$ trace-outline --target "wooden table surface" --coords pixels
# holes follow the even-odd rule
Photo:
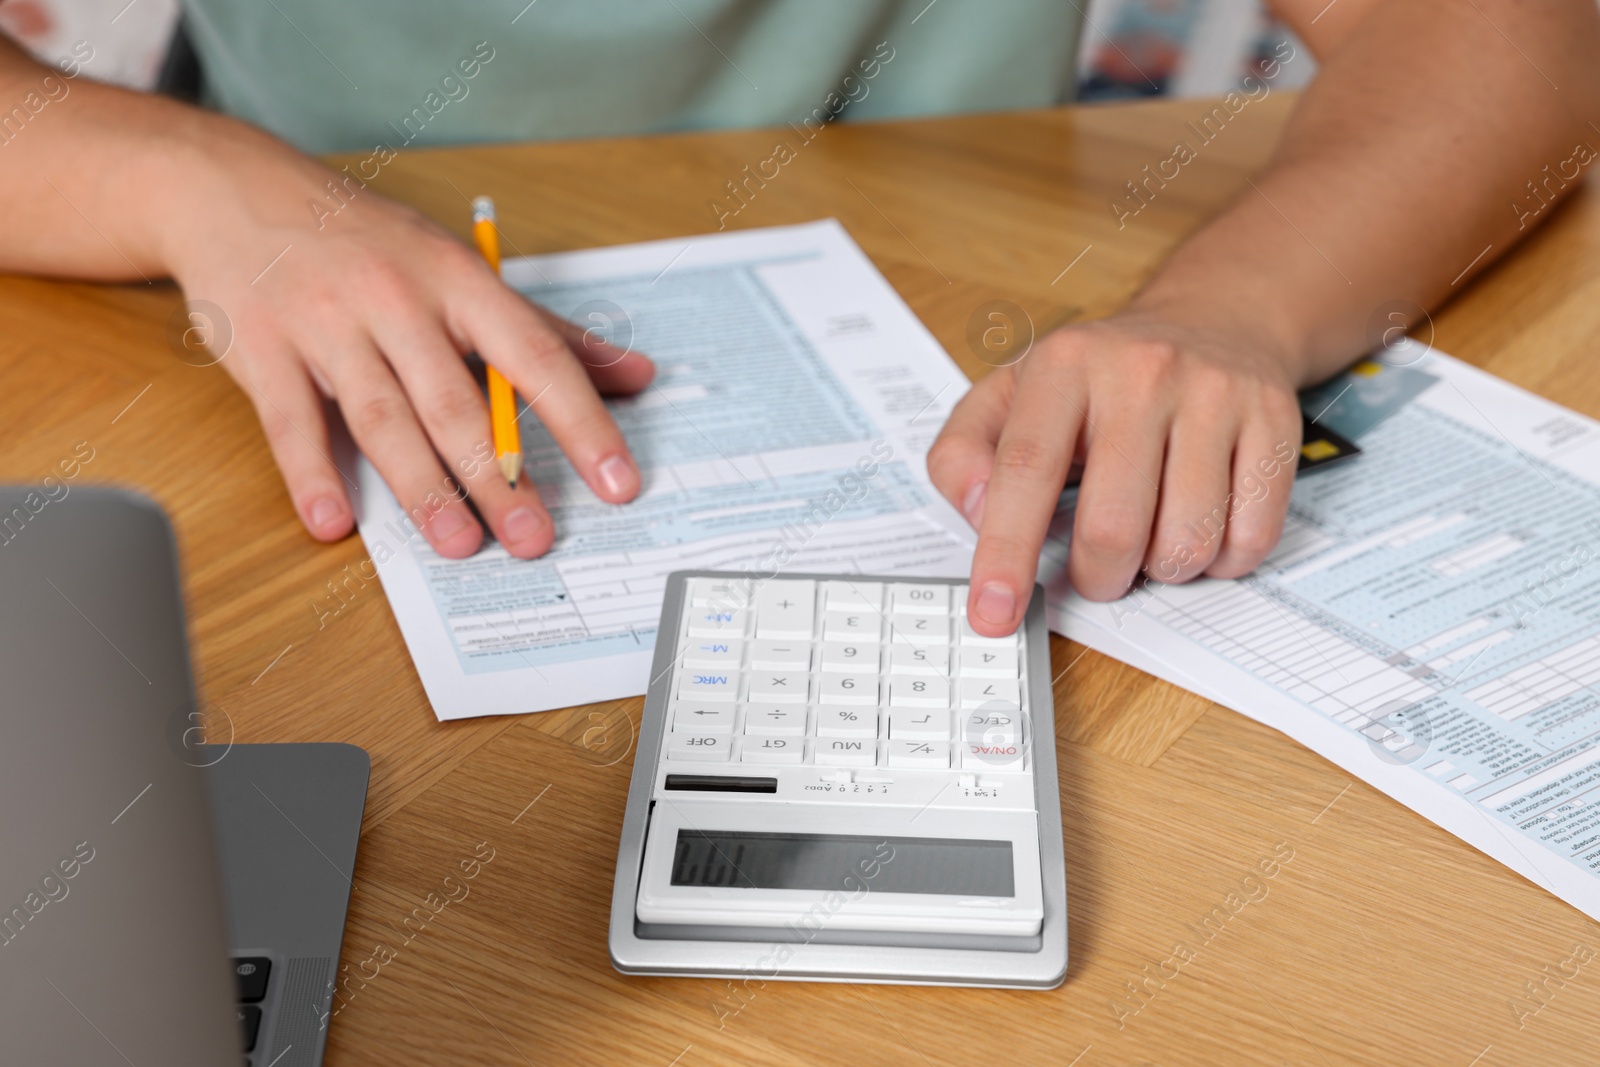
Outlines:
[[[1070,971],[1055,992],[625,978],[610,968],[606,943],[612,873],[642,700],[442,725],[434,719],[377,582],[345,584],[348,606],[320,626],[317,604],[365,558],[359,538],[321,547],[301,531],[247,403],[220,367],[190,367],[169,350],[165,328],[182,299],[171,285],[96,286],[4,276],[0,289],[0,480],[37,479],[83,440],[95,450],[83,478],[138,486],[166,506],[180,534],[200,689],[212,723],[243,741],[347,741],[371,752],[373,772],[343,957],[353,994],[331,1025],[328,1064],[986,1064],[1543,1064],[1600,1062],[1600,960],[1532,997],[1526,984],[1571,968],[1575,950],[1600,948],[1597,924],[1385,796],[1266,727],[1057,637],[1052,639],[1070,911]],[[1107,204],[1144,165],[1162,159],[1205,105],[1181,101],[827,129],[730,221],[743,228],[837,217],[969,374],[985,370],[965,342],[968,317],[985,300],[1015,300],[1042,326],[1109,311],[1265,161],[1293,101],[1280,95],[1252,105],[1122,230]],[[401,153],[376,184],[466,234],[469,194],[489,192],[499,204],[510,255],[680,236],[716,228],[708,202],[792,130]],[[1515,253],[1432,318],[1440,348],[1591,416],[1600,416],[1600,201],[1585,190]],[[474,855],[491,855],[460,898],[406,943],[401,921]],[[1266,858],[1281,863],[1236,913],[1242,881]],[[1207,940],[1191,932],[1218,905],[1233,917]],[[1179,940],[1199,949],[1175,971],[1169,956]]]

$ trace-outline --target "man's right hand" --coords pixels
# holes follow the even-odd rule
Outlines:
[[[341,187],[346,205],[330,218],[322,195],[329,172],[309,161],[287,156],[238,173],[231,168],[214,175],[210,223],[174,244],[173,272],[187,296],[216,304],[232,323],[232,347],[222,362],[254,405],[299,515],[314,536],[327,540],[348,534],[353,516],[342,477],[330,460],[324,398],[335,400],[354,438],[438,553],[452,557],[471,555],[479,546],[483,531],[451,481],[463,485],[496,538],[515,555],[533,558],[548,549],[555,534],[550,518],[528,478],[509,488],[493,459],[488,407],[462,356],[475,350],[507,377],[601,500],[628,502],[640,489],[640,473],[599,395],[635,393],[649,384],[655,370],[648,358],[613,347],[531,305],[499,280],[477,253],[428,220],[352,181]],[[307,205],[308,199],[325,206],[320,221]]]

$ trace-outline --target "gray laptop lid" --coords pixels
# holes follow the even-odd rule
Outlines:
[[[50,497],[36,489],[0,487],[0,1035],[7,1062],[78,1067],[238,1064],[241,1056],[205,771],[193,760],[187,731],[197,726],[172,532],[156,505],[131,493],[58,484]]]

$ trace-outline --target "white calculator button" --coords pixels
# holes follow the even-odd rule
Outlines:
[[[679,733],[674,732],[670,737],[667,757],[671,760],[714,762],[728,761],[732,741],[731,734]]]
[[[890,682],[890,704],[897,707],[910,707],[948,709],[951,705],[951,685],[946,679],[932,677],[916,677],[894,676]]]
[[[806,704],[809,696],[809,675],[802,673],[786,673],[766,671],[755,671],[750,676],[748,699],[753,702],[757,701],[790,704]]]
[[[689,588],[689,602],[691,607],[719,606],[726,608],[734,608],[744,604],[745,591],[739,588],[740,580],[736,578],[703,578],[691,578]]]
[[[756,637],[763,639],[810,640],[813,630],[815,595],[815,582],[808,580],[767,581],[757,593],[756,614]]]
[[[879,640],[881,616],[876,610],[857,611],[828,611],[825,615],[823,634],[825,640],[850,640],[875,642]]]
[[[887,762],[890,767],[902,767],[948,769],[950,762],[950,750],[948,744],[936,741],[908,740],[890,740],[888,744]]]
[[[868,674],[843,674],[825,673],[821,675],[819,702],[828,705],[851,705],[876,706],[879,702],[879,675],[875,672]]]
[[[950,663],[949,649],[945,647],[916,645],[897,643],[891,647],[890,668],[895,675],[924,675],[948,678]]]
[[[678,696],[682,698],[721,702],[732,702],[737,700],[740,676],[737,672],[689,669],[681,673]]]
[[[797,764],[803,762],[804,752],[804,739],[797,737],[750,737],[745,740],[741,753],[741,761],[746,762]]]
[[[962,647],[960,651],[960,669],[963,677],[1014,678],[1018,677],[1018,656],[1016,648],[982,647]]]
[[[962,678],[959,683],[961,703],[962,708],[977,708],[993,702],[1003,702],[1020,709],[1020,694],[1018,680],[981,678]]]
[[[715,607],[693,609],[689,614],[689,636],[699,638],[741,638],[745,632],[748,620],[748,612],[736,609],[724,609],[720,610]]]
[[[1025,768],[1025,747],[1019,743],[994,743],[967,741],[957,746],[961,754],[961,765],[964,770],[982,772],[1022,772]]]
[[[947,741],[950,737],[950,714],[948,710],[921,709],[898,707],[889,710],[889,735],[890,739],[913,740],[930,740]]]
[[[674,733],[731,733],[734,722],[734,708],[730,705],[699,702],[679,702],[673,706],[672,729]]]
[[[901,615],[892,617],[890,625],[893,642],[943,646],[948,644],[950,637],[950,622],[947,618],[932,616],[908,616]]]
[[[860,642],[839,641],[822,644],[821,667],[822,671],[845,672],[877,672],[879,665],[879,645],[874,642]]]
[[[1019,711],[986,709],[977,711],[967,711],[962,713],[962,737],[965,741],[992,744],[1019,744],[1024,741],[1022,719]]]
[[[950,587],[945,585],[921,585],[895,584],[891,586],[892,609],[895,614],[949,615]]]
[[[742,661],[744,642],[736,639],[699,639],[689,641],[685,650],[683,662],[686,667],[699,668],[723,668],[737,671]]]
[[[965,647],[1016,648],[1018,643],[1016,633],[1002,637],[990,637],[978,634],[973,630],[967,617],[963,614],[959,621],[960,644]]]
[[[876,765],[877,745],[876,739],[836,739],[820,738],[814,742],[814,762],[820,765],[843,766],[872,766]]]
[[[748,704],[745,709],[744,733],[751,736],[803,736],[806,730],[807,710],[804,706],[772,704]]]
[[[866,612],[875,615],[882,608],[883,588],[882,583],[835,580],[824,583],[824,599],[826,611],[836,611]]]
[[[756,640],[753,644],[751,656],[751,667],[759,670],[804,671],[810,668],[811,648],[809,641],[771,640]]]
[[[835,738],[844,737],[875,738],[878,734],[878,712],[876,708],[821,707],[817,709],[817,724],[816,733],[819,738]]]

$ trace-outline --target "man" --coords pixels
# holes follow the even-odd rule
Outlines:
[[[536,557],[552,544],[553,525],[530,484],[508,489],[493,464],[469,462],[488,435],[486,407],[461,358],[474,349],[508,375],[600,498],[621,504],[639,491],[640,474],[598,394],[640,390],[654,371],[642,355],[579,358],[576,332],[526,305],[458,242],[414,212],[362,190],[335,213],[308,211],[329,183],[359,189],[285,143],[312,150],[783,123],[878,66],[852,118],[1048,105],[1069,92],[1081,13],[1077,0],[769,0],[550,0],[489,10],[409,1],[187,0],[187,20],[205,73],[206,98],[225,114],[76,80],[65,94],[61,77],[0,44],[0,102],[28,101],[19,123],[0,124],[0,199],[12,207],[0,243],[0,268],[108,280],[173,276],[188,296],[225,307],[235,334],[227,368],[253,402],[298,511],[313,536],[335,540],[351,531],[351,508],[329,456],[322,398],[335,399],[355,438],[408,510],[456,476],[498,539],[517,556]],[[928,458],[933,481],[979,530],[969,609],[980,633],[1007,634],[1020,622],[1047,524],[1071,466],[1083,465],[1070,565],[1074,586],[1094,600],[1119,597],[1146,566],[1164,581],[1247,574],[1278,540],[1293,470],[1279,465],[1264,498],[1232,515],[1220,537],[1193,539],[1235,490],[1300,439],[1295,389],[1328,376],[1365,350],[1371,312],[1398,297],[1433,305],[1511,246],[1532,224],[1508,206],[1549,166],[1600,140],[1600,17],[1592,0],[1278,0],[1272,6],[1314,53],[1321,71],[1291,120],[1275,159],[1236,202],[1183,245],[1122,312],[1048,335],[1022,363],[989,375],[960,404]],[[432,514],[422,531],[444,556],[472,554],[483,535],[469,508],[457,501]]]

